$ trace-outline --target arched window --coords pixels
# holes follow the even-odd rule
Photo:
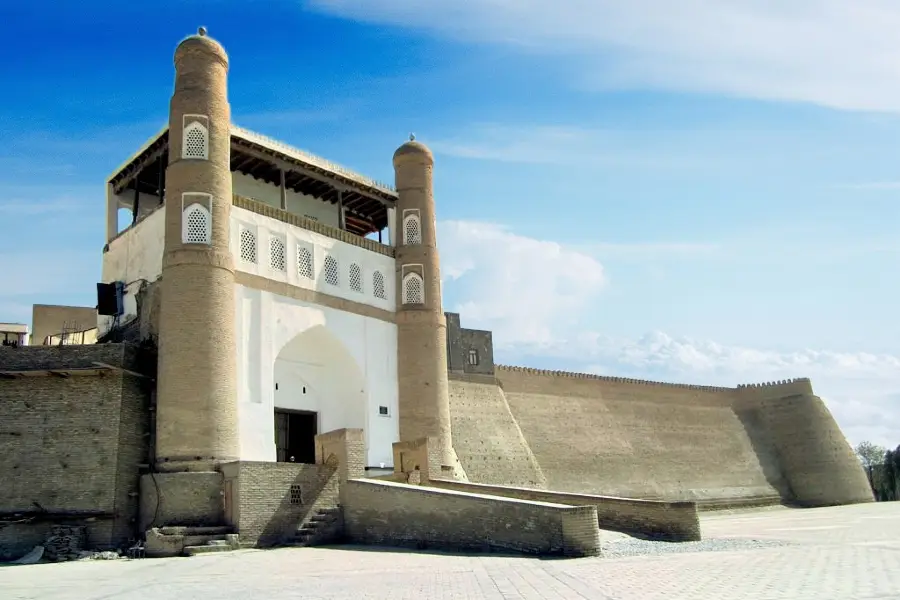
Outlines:
[[[211,244],[211,215],[208,209],[200,203],[193,203],[186,207],[183,212],[182,221],[182,242],[186,244]]]
[[[204,125],[197,121],[193,121],[183,129],[182,152],[182,157],[186,159],[208,159],[208,152],[209,148],[208,139],[208,130]]]
[[[298,246],[298,273],[299,277],[310,280],[314,280],[315,276],[313,259],[313,255],[309,248],[302,246]]]
[[[360,266],[355,263],[351,263],[349,271],[349,280],[351,289],[357,292],[363,292],[362,272]]]
[[[257,239],[255,234],[251,230],[242,228],[240,232],[240,257],[242,261],[254,264],[257,264]]]
[[[403,296],[402,300],[403,304],[424,304],[424,282],[421,276],[415,273],[410,273],[403,278]]]
[[[422,243],[421,223],[418,214],[410,214],[404,218],[404,245],[416,245]]]
[[[340,278],[339,275],[339,268],[337,260],[331,255],[325,257],[324,268],[325,280],[327,284],[338,287]]]
[[[379,271],[375,271],[373,275],[373,292],[376,297],[382,299],[386,299],[386,289],[384,275]]]
[[[282,271],[282,272],[286,271],[286,247],[285,243],[281,238],[275,237],[270,237],[270,265],[273,270]]]

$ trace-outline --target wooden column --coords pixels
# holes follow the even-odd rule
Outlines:
[[[158,159],[158,184],[157,193],[159,200],[160,207],[164,202],[164,196],[165,174],[166,165],[163,161],[163,154],[161,153]]]
[[[135,224],[138,218],[140,197],[139,190],[139,181],[137,176],[134,181],[134,189],[133,212],[132,225]]]
[[[286,177],[285,170],[283,169],[279,169],[280,177],[280,206],[282,210],[287,210],[287,206],[286,185],[285,181]]]
[[[118,232],[118,204],[117,199],[114,193],[114,186],[108,183],[107,188],[107,242],[108,242],[115,238]]]
[[[341,230],[346,230],[345,213],[343,202],[343,190],[338,190],[338,204],[339,218],[338,225]]]

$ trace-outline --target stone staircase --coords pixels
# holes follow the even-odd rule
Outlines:
[[[296,547],[305,547],[338,542],[343,532],[343,515],[341,506],[335,507],[326,507],[317,509],[310,517],[302,522],[295,532],[289,544]]]
[[[149,530],[146,537],[145,548],[145,556],[150,557],[160,557],[184,555],[189,556],[206,553],[231,551],[240,548],[238,535],[234,533],[232,528],[227,526],[203,527],[177,526],[167,526]]]

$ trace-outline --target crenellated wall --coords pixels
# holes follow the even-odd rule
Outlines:
[[[803,378],[739,386],[735,388],[670,383],[499,365],[495,373],[497,385],[451,378],[451,405],[455,444],[459,449],[460,459],[473,482],[626,497],[689,500],[715,505],[786,501],[810,505],[838,504],[871,500],[865,476],[842,433],[822,401],[813,394],[810,379]],[[515,483],[530,455],[534,460],[534,473],[544,478],[543,484]]]

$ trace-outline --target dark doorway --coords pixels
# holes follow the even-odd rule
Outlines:
[[[314,439],[317,432],[317,412],[275,410],[275,437],[278,462],[290,462],[315,464],[315,444]]]

